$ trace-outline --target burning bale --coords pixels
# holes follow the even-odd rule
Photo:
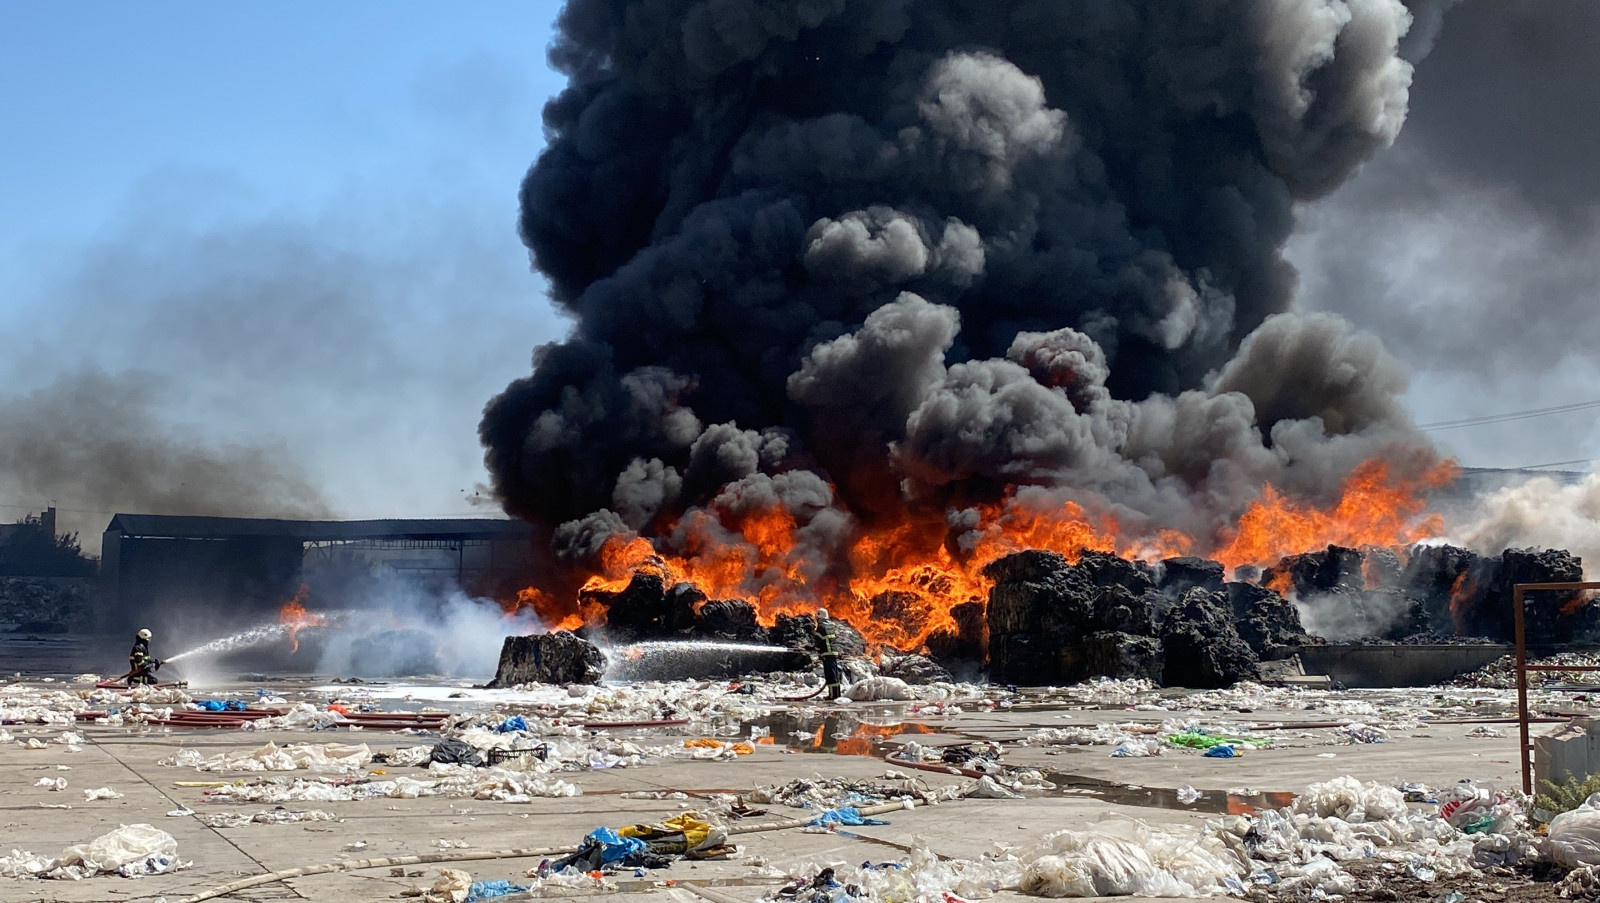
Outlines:
[[[570,632],[561,631],[542,635],[507,637],[503,644],[495,678],[489,683],[489,687],[509,687],[519,684],[538,683],[561,684],[597,684],[605,671],[604,657],[597,646]]]

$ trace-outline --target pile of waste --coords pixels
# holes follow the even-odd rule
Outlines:
[[[177,843],[171,835],[148,824],[135,824],[121,826],[88,842],[69,846],[54,858],[41,857],[29,852],[14,849],[8,856],[0,857],[0,877],[31,877],[78,880],[105,874],[133,877],[155,875],[189,867],[190,863],[179,861],[177,854]]]

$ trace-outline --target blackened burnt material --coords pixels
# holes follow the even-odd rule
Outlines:
[[[1238,681],[1258,678],[1258,660],[1254,651],[1240,636],[1234,626],[1234,615],[1225,593],[1209,593],[1199,588],[1190,588],[1181,598],[1180,602],[1162,624],[1162,645],[1165,657],[1162,684],[1168,686],[1203,688],[1226,687]]]
[[[567,684],[598,684],[605,669],[604,658],[597,646],[569,632],[563,631],[544,635],[506,637],[504,642],[495,678],[487,685],[492,688],[532,683]]]

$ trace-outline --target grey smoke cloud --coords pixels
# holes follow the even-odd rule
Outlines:
[[[1395,0],[1187,4],[988,2],[782,4],[573,0],[564,8],[550,59],[570,80],[544,112],[551,141],[523,182],[521,232],[556,301],[576,318],[571,339],[539,349],[534,370],[489,403],[480,428],[496,492],[509,512],[555,527],[565,549],[594,550],[599,533],[620,525],[676,543],[690,524],[758,497],[808,521],[828,511],[827,543],[851,527],[918,511],[938,519],[1025,485],[1032,504],[1077,500],[1115,514],[1132,529],[1160,524],[1209,535],[1270,483],[1323,496],[1363,457],[1391,447],[1429,449],[1395,399],[1406,383],[1394,361],[1337,317],[1289,315],[1295,273],[1282,256],[1298,203],[1327,195],[1400,132],[1412,70],[1397,48],[1412,19]],[[767,436],[782,436],[782,454],[755,454]],[[780,479],[832,491],[776,492]]]

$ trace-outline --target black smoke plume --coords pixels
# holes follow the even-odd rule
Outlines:
[[[824,561],[855,528],[922,510],[948,522],[956,546],[984,527],[967,506],[1003,498],[1045,508],[1069,499],[1115,515],[1125,531],[1172,527],[1211,537],[1269,484],[1322,501],[1357,462],[1398,445],[1431,453],[1396,400],[1406,374],[1378,343],[1333,317],[1289,314],[1296,274],[1282,257],[1297,202],[1328,194],[1401,129],[1412,70],[1398,49],[1412,18],[1399,0],[1238,0],[1206,3],[790,0],[570,0],[549,56],[571,82],[544,111],[549,144],[521,185],[521,233],[556,302],[575,319],[570,338],[535,351],[533,372],[489,402],[480,428],[495,489],[508,512],[549,526],[564,558],[593,553],[606,536],[631,530],[678,544],[686,527],[765,505],[782,505]]]

